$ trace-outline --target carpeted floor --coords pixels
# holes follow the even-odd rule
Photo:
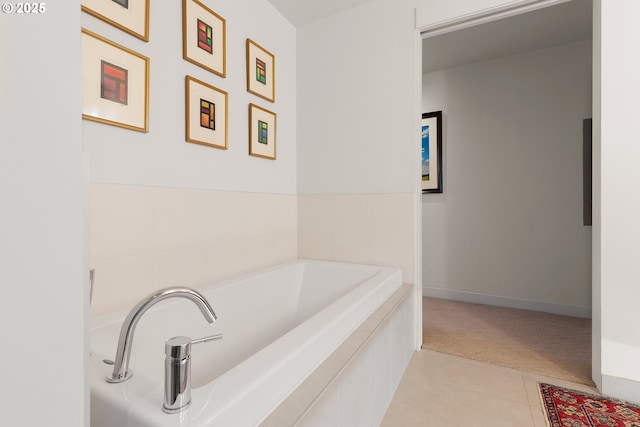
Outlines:
[[[591,378],[591,320],[531,311],[514,309],[424,297],[423,302],[423,348],[493,364],[517,369],[584,384],[593,384]]]

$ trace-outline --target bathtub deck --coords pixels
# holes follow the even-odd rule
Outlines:
[[[372,336],[389,318],[394,312],[411,294],[414,287],[405,283],[396,291],[330,356],[277,408],[259,425],[263,427],[271,427],[294,426],[300,422],[313,406],[334,383],[340,374],[355,357]]]

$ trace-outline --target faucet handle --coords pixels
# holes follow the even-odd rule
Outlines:
[[[205,343],[210,341],[223,339],[223,334],[217,334],[213,335],[197,339],[191,340],[191,344],[196,344]]]
[[[165,353],[167,358],[180,360],[185,358],[190,355],[191,345],[191,339],[188,337],[182,336],[178,336],[170,339],[166,341],[165,346]]]
[[[165,346],[165,353],[168,358],[177,359],[183,359],[190,355],[192,344],[197,344],[204,343],[209,341],[218,340],[223,338],[223,334],[217,334],[193,340],[189,337],[181,336],[174,337],[166,341]]]

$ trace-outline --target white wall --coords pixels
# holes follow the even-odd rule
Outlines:
[[[182,1],[151,2],[150,11],[150,36],[147,44],[87,14],[81,14],[83,26],[111,40],[134,50],[150,58],[149,133],[142,133],[89,121],[82,121],[86,149],[91,159],[90,177],[92,182],[291,194],[296,194],[296,30],[267,0],[252,0],[240,2],[222,2],[203,0],[204,4],[227,20],[226,49],[227,71],[225,79],[182,59]],[[229,93],[228,151],[185,142],[185,102],[184,85],[185,75],[190,75]],[[276,100],[273,104],[246,92],[246,56],[245,41],[250,38],[275,55]],[[277,161],[248,156],[248,103],[257,104],[277,114]]]
[[[408,2],[376,1],[298,28],[298,164],[299,220],[298,249],[301,257],[401,267],[404,283],[415,283],[414,245],[415,241],[415,208],[417,181],[415,99],[414,84],[417,80],[415,33],[413,26],[413,11]],[[383,20],[388,27],[380,32]],[[396,102],[402,99],[410,102]]]
[[[417,231],[418,179],[418,67],[417,63],[418,37],[414,24],[414,2],[407,0],[377,0],[298,28],[297,66],[298,72],[298,178],[300,234],[298,242],[300,255],[340,261],[355,261],[402,267],[405,283],[420,283],[416,261],[419,245]],[[416,286],[416,306],[413,313],[416,324],[416,349],[421,342],[421,302],[419,286]]]
[[[150,57],[149,133],[142,133],[85,120],[82,124],[85,146],[90,158],[91,197],[90,202],[90,260],[96,274],[92,314],[96,315],[120,308],[130,307],[153,290],[172,285],[198,286],[295,258],[297,254],[296,139],[296,30],[268,1],[220,2],[205,0],[205,4],[226,20],[226,78],[222,78],[182,59],[182,1],[152,2],[150,9],[150,41],[145,43],[87,14],[82,15],[83,26],[115,42]],[[185,75],[190,75],[229,93],[228,151],[185,142]],[[276,100],[273,104],[246,92],[246,38],[252,39],[275,55]],[[250,102],[277,113],[276,161],[248,156],[248,106]]]
[[[84,241],[86,209],[80,126],[81,100],[80,39],[80,1],[46,2],[47,11],[40,15],[0,14],[0,192],[3,198],[0,219],[0,282],[3,288],[0,303],[0,327],[4,365],[1,382],[0,403],[3,425],[69,427],[88,425],[88,385],[85,379],[88,357],[87,320],[88,296],[83,285],[87,276]]]
[[[420,39],[417,28],[463,18],[516,4],[531,4],[530,0],[517,1],[491,0],[458,1],[432,0],[377,0],[298,28],[297,66],[298,74],[298,191],[303,201],[299,213],[301,231],[298,242],[301,252],[318,254],[338,260],[345,259],[345,247],[356,248],[359,257],[366,260],[375,250],[372,242],[379,242],[375,234],[367,229],[368,217],[363,217],[363,224],[350,228],[351,215],[341,220],[339,210],[334,210],[334,206],[355,205],[363,215],[373,215],[362,203],[362,199],[375,194],[404,195],[411,198],[411,203],[397,207],[396,215],[411,223],[413,239],[396,239],[387,249],[397,255],[378,257],[378,262],[398,265],[398,261],[413,273],[404,278],[411,283],[418,283],[416,292],[421,294],[420,201],[418,190],[420,87],[419,57]],[[318,214],[310,214],[309,205],[330,215],[321,220]],[[337,224],[333,233],[322,233],[322,227],[328,223]],[[420,323],[420,308],[416,307],[416,322]],[[302,224],[316,224],[304,230]]]
[[[298,29],[298,48],[297,53],[299,118],[298,192],[304,194],[411,193],[416,190],[415,149],[416,145],[415,90],[417,78],[414,12],[409,1],[383,1],[370,3],[304,26]]]
[[[339,213],[332,211],[333,206],[358,205],[365,214],[372,214],[360,204],[364,195],[381,194],[403,194],[411,199],[411,203],[397,207],[403,220],[412,223],[413,239],[395,240],[387,251],[399,254],[402,264],[413,273],[404,279],[417,284],[416,293],[421,294],[420,233],[420,202],[418,190],[419,152],[420,73],[418,60],[420,39],[417,28],[471,15],[475,12],[511,4],[524,4],[532,1],[477,0],[473,1],[415,0],[377,0],[300,27],[297,32],[298,108],[298,191],[307,206],[312,205],[332,215],[324,221],[317,221],[314,231],[307,229],[299,237],[299,248],[340,260],[344,258],[345,239],[363,258],[374,251],[372,242],[378,241],[372,232],[363,232],[365,224],[344,235],[347,239],[335,237],[338,233],[321,233],[322,223],[335,223]],[[309,210],[301,205],[299,217],[300,224],[309,224],[318,219],[317,215],[306,217]],[[398,265],[397,255],[381,257],[378,262]],[[347,216],[335,229],[347,230],[352,216]],[[416,322],[420,324],[420,307],[416,307]]]
[[[534,309],[589,317],[591,312],[591,228],[582,225],[582,119],[591,117],[591,41],[587,40],[430,73],[423,76],[423,112],[444,110],[444,193],[422,195],[423,282],[426,295]]]
[[[600,267],[601,261],[601,169],[600,160],[602,156],[601,151],[600,123],[601,111],[601,77],[600,66],[602,58],[601,39],[601,15],[600,8],[601,2],[594,0],[593,7],[593,105],[592,138],[593,159],[592,166],[592,221],[593,225],[592,238],[592,378],[599,390],[602,390],[602,356],[601,309],[602,305],[601,290],[601,271]]]
[[[638,323],[636,302],[640,299],[640,294],[637,263],[640,258],[640,226],[637,219],[640,208],[640,191],[638,191],[640,155],[637,127],[637,100],[640,95],[640,56],[633,54],[640,46],[640,33],[633,18],[640,14],[640,3],[632,0],[623,0],[615,2],[598,1],[596,6],[600,19],[600,103],[599,120],[595,129],[599,131],[599,139],[601,146],[600,166],[601,180],[600,185],[600,265],[599,278],[601,305],[601,344],[603,392],[635,401],[640,401],[640,331]]]

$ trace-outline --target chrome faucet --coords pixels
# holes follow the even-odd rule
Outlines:
[[[162,300],[179,297],[188,299],[196,304],[204,316],[208,323],[213,323],[217,318],[213,310],[208,302],[203,295],[196,291],[185,287],[171,287],[162,289],[149,295],[132,308],[124,321],[120,331],[118,345],[115,357],[112,376],[107,378],[107,382],[114,383],[119,383],[127,380],[132,377],[132,372],[128,368],[133,338],[136,326],[143,314],[151,307]]]
[[[172,338],[165,343],[165,375],[163,411],[170,414],[180,412],[189,406],[191,402],[191,346],[197,344],[222,339],[224,334],[214,335],[194,340],[189,337],[181,336]]]

